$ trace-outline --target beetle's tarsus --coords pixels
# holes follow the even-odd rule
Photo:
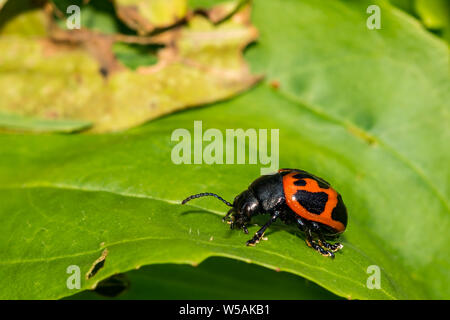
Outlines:
[[[330,246],[333,246],[329,244],[320,240],[317,241],[310,239],[307,238],[305,241],[308,246],[312,248],[318,252],[323,256],[329,257],[331,258],[335,258],[335,257],[334,253],[330,250],[325,250],[328,249],[326,246],[324,246],[325,243]]]
[[[260,240],[264,238],[263,235],[263,234],[256,232],[252,239],[251,239],[246,242],[247,246],[249,245],[254,246],[258,243],[260,242]]]
[[[247,247],[248,246],[254,246],[259,243],[259,240],[254,238],[251,239],[246,242]]]
[[[341,243],[337,243],[331,244],[327,242],[322,239],[319,239],[318,242],[320,246],[332,252],[336,252],[343,248],[343,246]]]

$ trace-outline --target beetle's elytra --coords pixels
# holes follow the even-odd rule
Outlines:
[[[287,224],[296,224],[305,234],[305,240],[308,246],[314,249],[324,256],[334,257],[334,253],[344,247],[339,243],[329,244],[326,239],[336,239],[347,227],[347,211],[341,196],[337,191],[332,188],[328,182],[303,170],[295,169],[281,169],[274,175],[264,175],[258,178],[243,192],[236,196],[232,204],[213,193],[202,193],[191,196],[182,201],[182,205],[193,199],[205,196],[214,196],[232,208],[222,220],[228,222],[232,228],[243,229],[244,233],[248,233],[247,226],[253,216],[260,214],[270,214],[270,219],[255,234],[252,239],[247,241],[247,245],[253,246],[262,239],[267,228],[278,218]]]

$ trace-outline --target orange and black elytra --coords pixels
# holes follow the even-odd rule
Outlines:
[[[244,233],[248,233],[247,227],[252,217],[261,214],[268,214],[272,217],[255,233],[252,239],[247,241],[247,245],[253,246],[261,240],[265,240],[264,233],[271,224],[278,219],[287,224],[296,224],[305,234],[305,240],[308,246],[314,249],[324,256],[334,257],[334,253],[344,247],[339,243],[330,244],[326,241],[336,239],[345,231],[347,224],[347,211],[341,196],[324,180],[305,171],[297,169],[281,169],[273,175],[264,175],[255,180],[245,191],[236,196],[232,204],[213,193],[202,193],[193,195],[182,201],[182,205],[193,199],[205,196],[212,196],[219,199],[231,208],[223,219],[229,223],[232,228],[243,229]]]

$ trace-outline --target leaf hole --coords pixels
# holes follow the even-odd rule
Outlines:
[[[94,262],[89,270],[86,275],[86,278],[87,280],[91,278],[96,275],[101,268],[103,268],[106,258],[109,252],[106,248],[102,253],[100,257],[95,261]]]

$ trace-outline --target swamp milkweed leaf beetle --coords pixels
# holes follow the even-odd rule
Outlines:
[[[345,231],[347,224],[347,211],[341,196],[324,180],[305,171],[296,169],[279,169],[277,173],[270,175],[264,175],[255,180],[245,191],[236,196],[232,204],[216,194],[212,193],[202,193],[193,195],[182,201],[182,205],[193,199],[206,196],[212,196],[222,201],[231,208],[222,221],[229,223],[232,229],[242,229],[247,235],[248,231],[247,226],[253,216],[260,214],[270,214],[270,219],[255,234],[246,244],[251,247],[258,243],[261,239],[265,240],[264,233],[271,224],[278,219],[287,224],[296,224],[300,230],[305,233],[305,240],[308,246],[314,249],[324,256],[334,257],[334,253],[344,246],[339,243],[330,244],[326,240],[335,240]]]

